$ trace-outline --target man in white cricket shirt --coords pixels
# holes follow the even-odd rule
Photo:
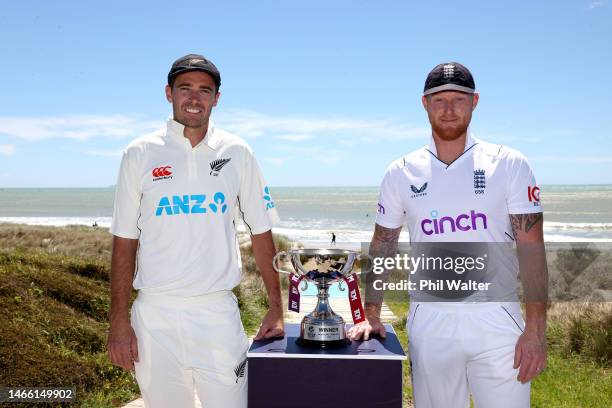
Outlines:
[[[471,392],[476,407],[525,408],[530,407],[530,381],[544,369],[546,364],[546,297],[547,277],[543,247],[543,220],[538,188],[528,163],[523,155],[509,147],[484,142],[469,134],[468,127],[479,98],[472,75],[467,68],[455,61],[436,66],[427,77],[422,102],[430,121],[432,132],[430,144],[405,156],[389,165],[381,186],[378,215],[370,248],[372,256],[394,256],[402,226],[407,225],[412,243],[486,243],[490,246],[516,244],[518,257],[512,253],[512,261],[496,263],[494,272],[507,282],[495,301],[473,301],[478,293],[462,302],[420,302],[412,296],[407,325],[415,408],[467,408]],[[375,297],[367,297],[365,309],[368,320],[354,327],[350,334],[353,339],[385,334],[379,317],[382,293]],[[516,293],[518,264],[526,296],[526,322],[522,317]]]
[[[239,212],[250,232],[254,255],[268,293],[270,307],[256,338],[283,336],[284,332],[278,274],[271,269],[275,250],[270,229],[277,220],[276,209],[252,151],[243,140],[214,126],[209,116],[219,100],[220,74],[214,64],[200,55],[190,54],[176,60],[169,73],[165,96],[172,105],[173,115],[165,128],[133,141],[124,152],[118,179],[111,232],[114,236],[112,257],[110,331],[108,338],[109,357],[114,364],[135,372],[146,407],[194,407],[194,390],[205,407],[247,407],[246,358],[248,341],[241,323],[237,302],[232,290],[241,280],[241,267],[236,238],[235,218]],[[132,285],[139,293],[128,313]]]

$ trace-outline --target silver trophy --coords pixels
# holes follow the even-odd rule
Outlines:
[[[289,310],[299,312],[299,285],[303,285],[302,290],[306,290],[309,282],[313,282],[318,289],[316,309],[304,317],[301,323],[300,337],[296,340],[299,345],[323,348],[345,346],[352,342],[346,336],[344,319],[333,311],[329,303],[329,289],[332,284],[339,282],[339,289],[344,292],[348,286],[352,317],[355,323],[362,321],[365,317],[361,303],[356,275],[368,271],[352,272],[354,262],[364,257],[371,258],[356,251],[337,249],[296,249],[277,253],[273,260],[273,267],[277,272],[290,275],[289,300]],[[290,260],[294,270],[293,272],[286,271],[278,267],[278,260]]]

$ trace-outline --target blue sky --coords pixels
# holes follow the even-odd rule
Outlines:
[[[0,187],[104,187],[115,183],[122,148],[133,138],[162,126],[172,111],[164,96],[165,77],[173,60],[192,51],[206,55],[219,67],[222,75],[221,100],[213,116],[216,124],[245,138],[254,149],[270,186],[312,185],[377,185],[390,161],[429,142],[429,123],[419,101],[426,74],[438,63],[455,59],[472,69],[481,98],[471,126],[477,137],[515,147],[527,155],[541,184],[612,183],[612,2],[605,0],[541,1],[308,1],[156,2],[116,1],[94,2],[26,0],[6,3],[0,11],[0,76],[3,80],[0,102]]]

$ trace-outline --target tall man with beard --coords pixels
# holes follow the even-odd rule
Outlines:
[[[241,323],[237,300],[232,291],[241,279],[241,268],[236,239],[235,218],[239,211],[251,235],[253,252],[267,291],[270,307],[255,339],[284,335],[279,280],[271,265],[275,251],[270,228],[277,218],[276,211],[252,151],[243,140],[214,126],[209,116],[219,100],[220,75],[215,65],[200,55],[190,54],[176,60],[168,75],[166,98],[172,104],[173,116],[165,128],[135,140],[125,150],[119,174],[111,232],[114,236],[111,272],[111,304],[108,349],[111,361],[116,365],[135,372],[146,407],[194,407],[194,390],[205,407],[247,407],[246,358],[248,341]],[[132,285],[139,293],[128,313]]]
[[[432,129],[430,144],[395,161],[389,166],[381,186],[378,214],[369,253],[375,257],[389,257],[396,253],[399,235],[404,223],[408,226],[411,243],[459,242],[470,243],[494,243],[505,246],[515,240],[518,254],[494,271],[508,282],[506,293],[492,301],[473,301],[478,295],[459,302],[421,302],[412,294],[407,325],[415,404],[416,408],[461,408],[469,406],[470,391],[477,407],[526,408],[530,406],[530,381],[544,369],[546,362],[546,292],[547,278],[543,248],[543,221],[539,198],[539,189],[525,157],[513,149],[479,140],[469,134],[468,127],[479,100],[472,75],[467,68],[455,61],[436,66],[427,77],[422,98]],[[379,317],[383,293],[372,293],[369,284],[366,288],[366,321],[353,327],[348,334],[354,339],[385,334]],[[519,264],[526,297],[526,323],[522,317],[516,290],[516,276]]]

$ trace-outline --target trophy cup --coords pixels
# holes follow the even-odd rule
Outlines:
[[[309,282],[314,283],[318,290],[318,301],[314,311],[305,316],[301,323],[300,335],[296,343],[302,346],[323,348],[347,346],[352,342],[346,336],[344,319],[333,311],[329,303],[329,289],[332,284],[339,282],[339,289],[345,292],[344,283],[348,288],[348,295],[354,324],[366,320],[360,298],[357,275],[368,271],[354,272],[352,270],[355,261],[363,257],[372,258],[354,251],[338,249],[295,249],[277,253],[273,260],[273,267],[277,272],[290,275],[289,302],[288,309],[299,313],[300,293],[300,283],[304,283],[302,290],[306,290]],[[277,266],[277,260],[284,259],[289,259],[295,272],[284,271]]]

